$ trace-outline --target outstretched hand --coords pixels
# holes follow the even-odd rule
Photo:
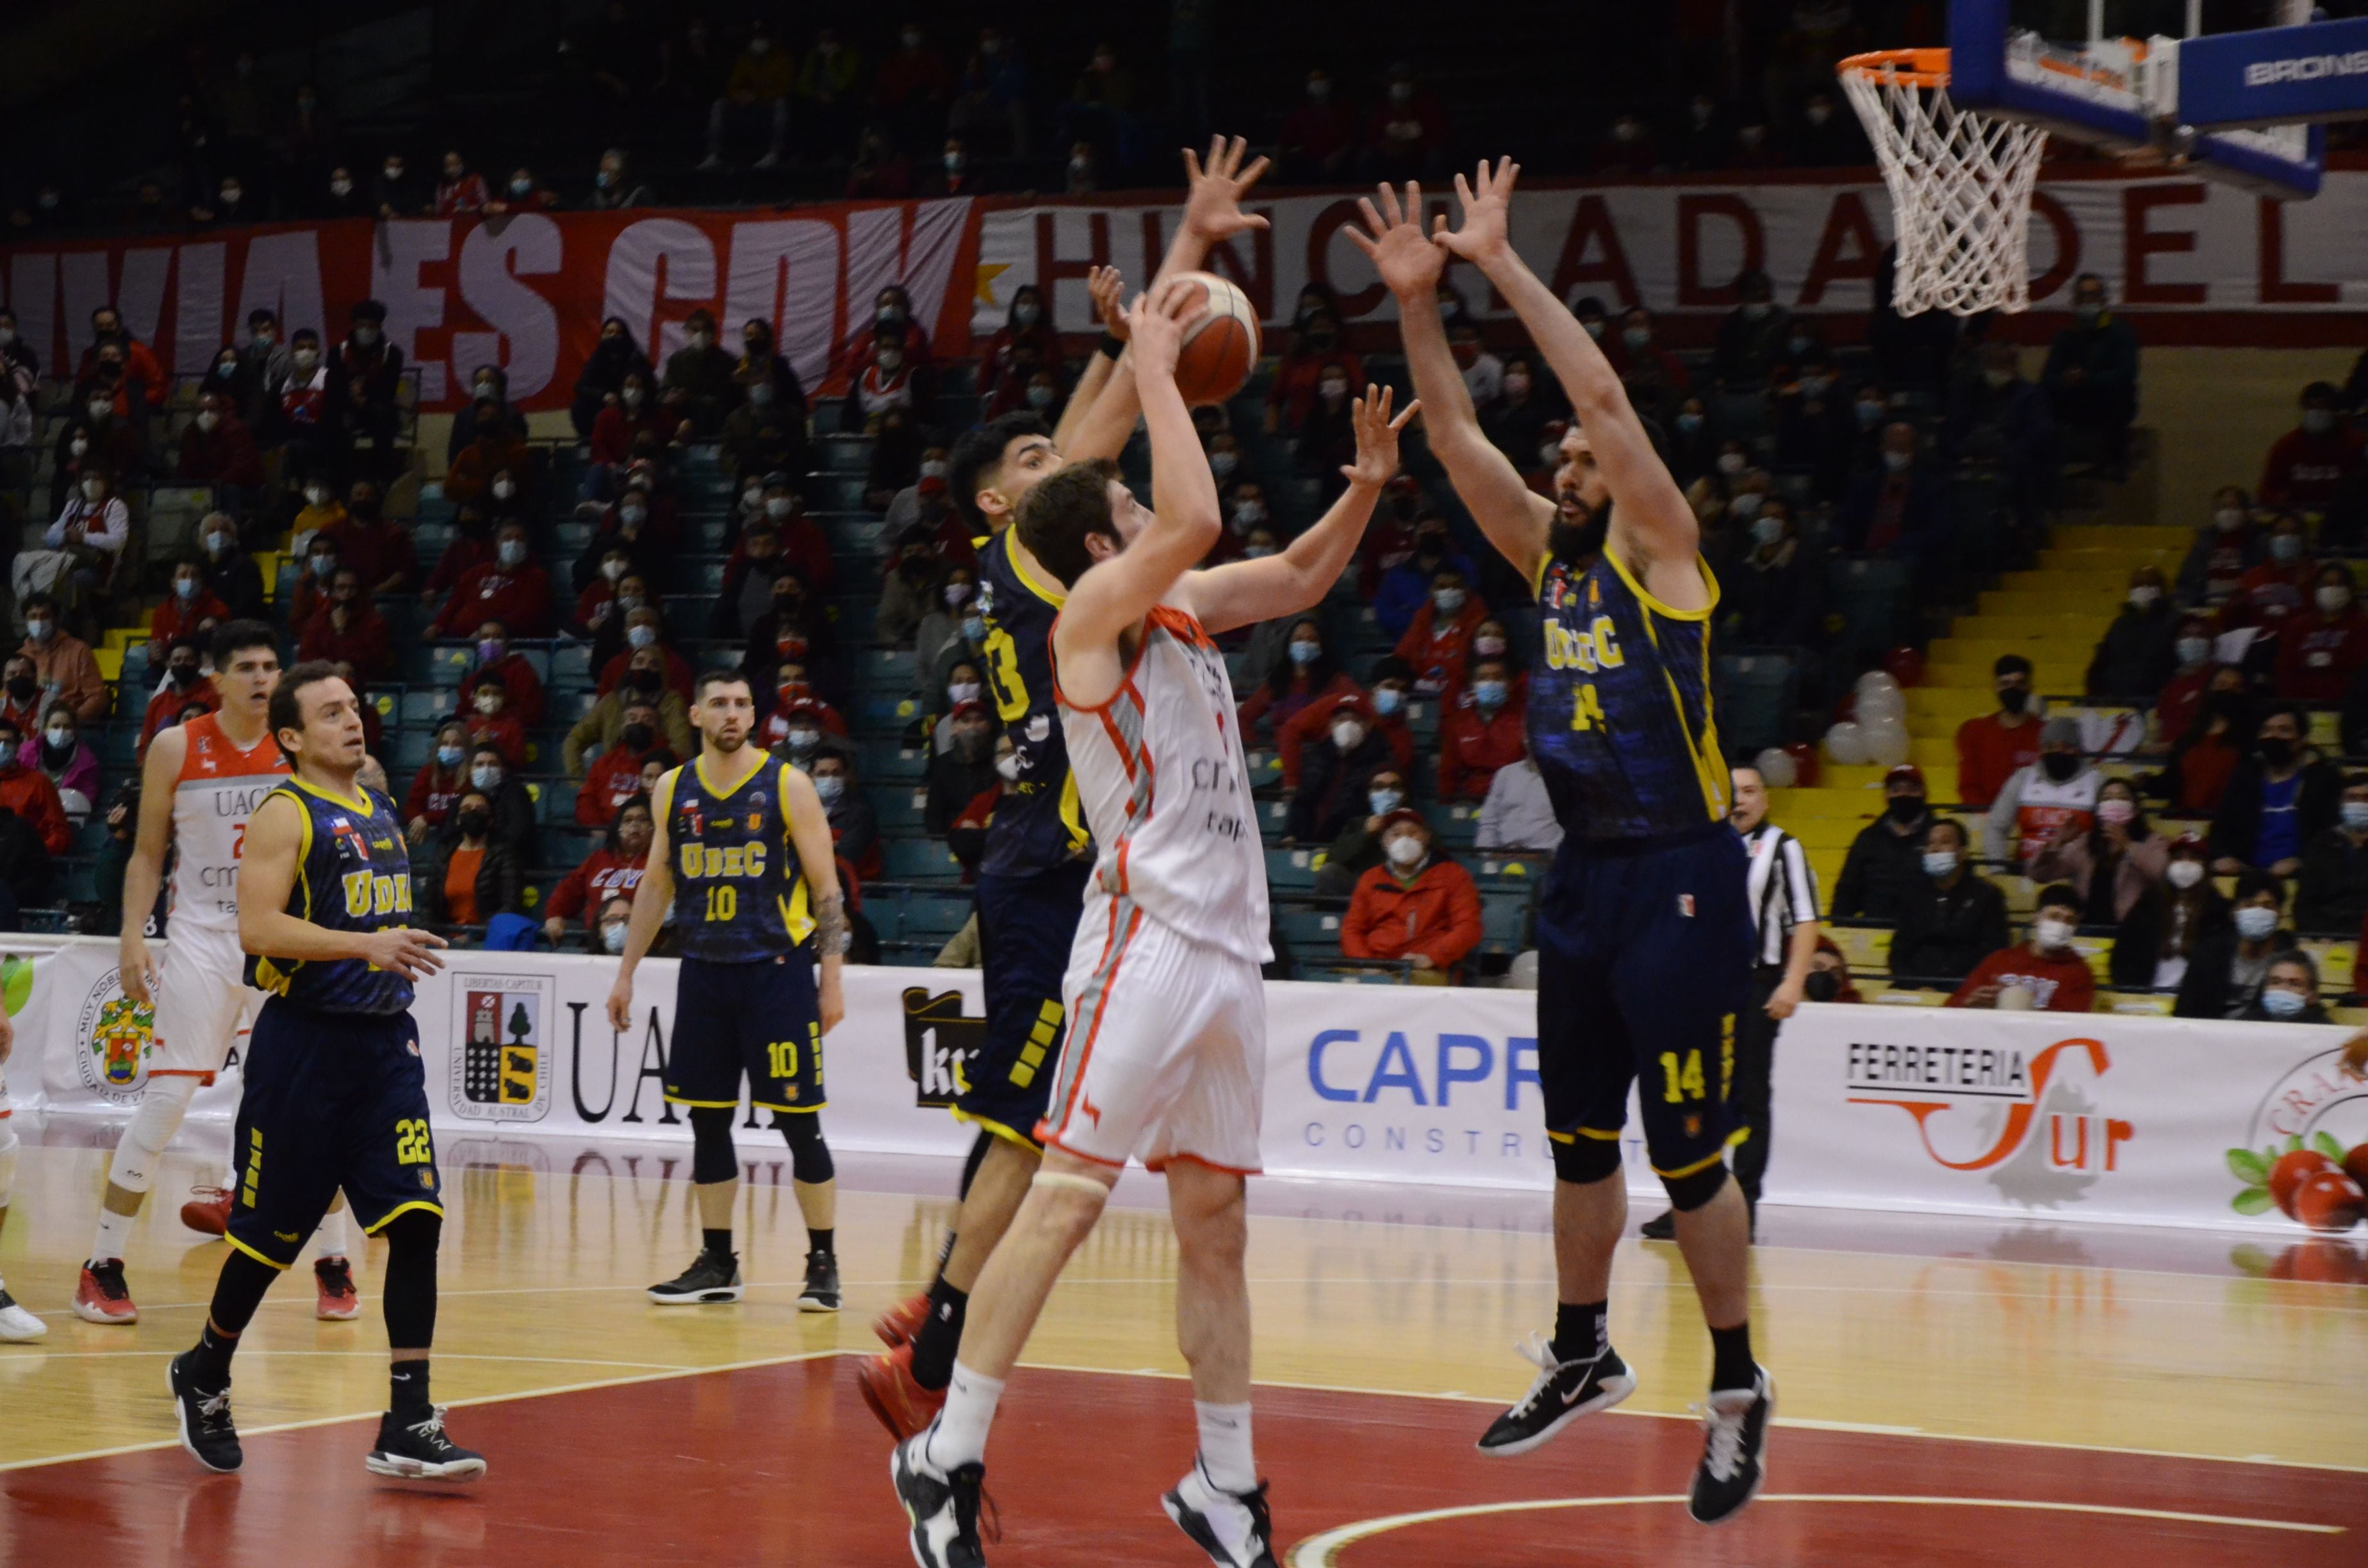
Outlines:
[[[1139,382],[1157,379],[1172,380],[1186,331],[1207,316],[1207,290],[1197,281],[1173,278],[1155,290],[1138,296],[1127,315],[1131,348]]]
[[[1247,142],[1239,136],[1228,142],[1223,135],[1212,137],[1205,165],[1190,147],[1182,151],[1190,189],[1183,217],[1183,225],[1212,244],[1245,231],[1269,227],[1267,217],[1241,212],[1237,203],[1265,173],[1270,162],[1262,154],[1243,169]]]
[[[1369,385],[1364,394],[1352,403],[1352,423],[1356,438],[1356,457],[1353,463],[1343,465],[1340,472],[1352,485],[1382,486],[1397,472],[1399,459],[1398,442],[1401,430],[1420,409],[1419,400],[1412,401],[1393,419],[1390,415],[1395,389]]]
[[[1444,213],[1436,221],[1434,240],[1460,259],[1485,266],[1510,251],[1508,230],[1509,199],[1520,167],[1508,157],[1498,160],[1493,170],[1486,159],[1480,162],[1470,183],[1461,173],[1455,176],[1455,188],[1463,210],[1462,227],[1450,231]]]
[[[1342,231],[1371,260],[1384,285],[1401,300],[1433,299],[1448,259],[1444,252],[1424,232],[1421,225],[1422,199],[1420,184],[1409,181],[1406,187],[1403,206],[1397,191],[1385,183],[1378,187],[1379,210],[1372,197],[1359,200],[1366,230],[1346,227]]]
[[[1124,341],[1128,335],[1126,313],[1122,305],[1123,279],[1118,267],[1096,265],[1088,271],[1087,285],[1096,320],[1110,335]]]

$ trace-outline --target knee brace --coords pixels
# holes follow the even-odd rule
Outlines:
[[[739,1162],[733,1142],[733,1128],[737,1113],[737,1107],[693,1107],[688,1111],[694,1136],[693,1180],[699,1185],[711,1185],[735,1179],[739,1174]]]
[[[793,1178],[798,1183],[812,1185],[828,1182],[835,1177],[835,1163],[814,1113],[774,1113],[774,1125],[783,1135],[791,1153]]]
[[[1556,1179],[1581,1186],[1599,1182],[1615,1174],[1621,1166],[1621,1150],[1618,1139],[1590,1137],[1577,1131],[1565,1140],[1562,1135],[1550,1135],[1550,1143]]]
[[[0,1210],[8,1207],[17,1165],[19,1142],[10,1118],[0,1117]]]
[[[381,1230],[390,1244],[381,1285],[383,1315],[392,1348],[421,1349],[432,1346],[438,1305],[438,1278],[442,1217],[426,1210],[412,1210],[400,1215]]]
[[[1679,1212],[1692,1212],[1713,1200],[1729,1179],[1729,1172],[1724,1161],[1720,1160],[1683,1176],[1660,1178],[1674,1210]]]
[[[164,1151],[178,1130],[201,1080],[196,1075],[175,1074],[151,1078],[145,1085],[141,1103],[120,1141],[109,1165],[109,1182],[126,1190],[143,1193],[151,1189]]]

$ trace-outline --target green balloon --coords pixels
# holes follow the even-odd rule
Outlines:
[[[5,1002],[6,1013],[12,1017],[21,1011],[29,996],[33,980],[34,965],[30,960],[23,956],[11,954],[0,960],[0,1002]]]

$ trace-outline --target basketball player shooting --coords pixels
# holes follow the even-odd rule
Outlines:
[[[1193,1469],[1162,1501],[1171,1518],[1222,1568],[1273,1568],[1269,1514],[1252,1454],[1244,1177],[1257,1169],[1264,1067],[1262,965],[1270,956],[1263,858],[1226,669],[1211,634],[1309,608],[1338,580],[1396,463],[1397,434],[1417,405],[1391,419],[1391,394],[1372,390],[1356,404],[1357,454],[1345,499],[1278,556],[1193,572],[1221,528],[1217,489],[1174,375],[1177,355],[1206,297],[1197,284],[1178,279],[1138,300],[1129,316],[1133,369],[1151,442],[1154,508],[1138,504],[1107,461],[1073,464],[1031,487],[1014,525],[1032,557],[1066,592],[1051,636],[1051,666],[1071,765],[1098,852],[1063,991],[1072,1028],[1039,1135],[1046,1152],[1020,1209],[978,1278],[944,1406],[930,1427],[896,1448],[891,1469],[921,1568],[976,1568],[985,1562],[976,1528],[987,1436],[1001,1392],[1060,1272],[1096,1224],[1117,1176],[1131,1157],[1166,1174],[1178,1247],[1178,1335],[1191,1374],[1201,1445]]]
[[[1536,589],[1543,641],[1525,713],[1529,744],[1566,836],[1550,869],[1539,908],[1539,1071],[1555,1171],[1554,1233],[1560,1302],[1554,1338],[1526,1347],[1542,1375],[1479,1441],[1484,1453],[1512,1456],[1540,1446],[1574,1419],[1625,1400],[1636,1381],[1609,1343],[1606,1315],[1611,1262],[1628,1215],[1620,1140],[1630,1085],[1638,1080],[1649,1162],[1664,1187],[1714,1347],[1705,1449],[1691,1491],[1691,1516],[1708,1525],[1729,1519],[1758,1490],[1774,1386],[1751,1358],[1748,1321],[1748,1216],[1724,1161],[1736,1017],[1747,1002],[1753,954],[1745,850],[1727,822],[1729,782],[1711,711],[1709,627],[1718,588],[1700,553],[1698,522],[1594,340],[1511,248],[1508,215],[1518,168],[1508,158],[1455,181],[1464,222],[1424,233],[1419,187],[1362,202],[1366,232],[1349,231],[1398,299],[1405,346],[1432,449],[1490,542]],[[1577,498],[1586,522],[1559,523],[1557,502],[1535,494],[1482,432],[1438,314],[1436,289],[1450,260],[1474,264],[1513,309],[1569,395],[1576,415],[1555,488]]]

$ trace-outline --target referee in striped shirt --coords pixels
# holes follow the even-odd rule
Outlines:
[[[1757,937],[1751,1000],[1736,1022],[1734,1071],[1727,1096],[1736,1129],[1730,1142],[1734,1176],[1755,1213],[1770,1153],[1772,1052],[1781,1023],[1800,1006],[1820,934],[1817,893],[1814,876],[1800,842],[1769,821],[1765,781],[1754,767],[1734,767],[1731,821],[1742,838],[1748,854],[1749,899]],[[1674,1239],[1673,1217],[1666,1213],[1641,1228],[1647,1239]]]

